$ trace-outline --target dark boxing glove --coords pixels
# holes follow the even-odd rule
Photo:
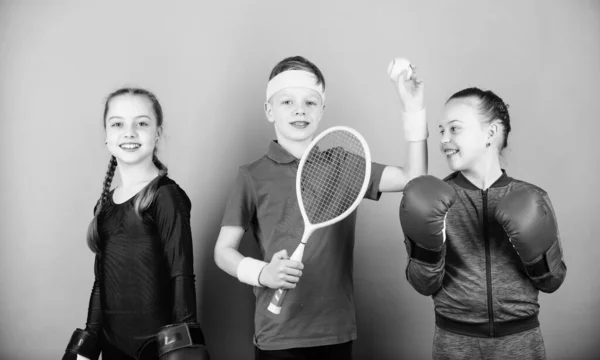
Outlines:
[[[439,252],[445,241],[445,218],[450,208],[456,200],[456,193],[452,187],[434,176],[425,175],[413,179],[406,185],[400,207],[400,222],[405,235],[412,243],[411,257],[429,263],[437,263],[441,256]]]
[[[198,324],[182,323],[181,324],[169,325],[161,328],[156,336],[144,344],[137,353],[138,360],[153,360],[158,358],[160,360],[209,360],[209,355],[205,345],[204,337],[201,329]]]
[[[549,206],[539,192],[531,188],[521,188],[506,195],[498,204],[495,211],[495,217],[504,229],[516,251],[526,267],[528,272],[543,273],[549,270],[532,269],[531,265],[537,263],[550,248],[554,244],[558,241],[558,234],[557,223]],[[545,261],[542,265],[547,268]]]
[[[91,360],[98,360],[101,350],[97,337],[87,331],[80,329],[76,329],[73,333],[63,356],[61,360],[77,360],[77,354]]]

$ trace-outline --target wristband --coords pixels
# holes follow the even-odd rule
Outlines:
[[[405,137],[406,141],[413,142],[422,141],[428,139],[428,131],[426,119],[426,110],[422,108],[422,110],[414,112],[404,112],[403,116],[404,120],[404,129]]]
[[[250,257],[245,257],[239,264],[237,270],[237,276],[238,280],[242,282],[253,286],[262,287],[259,281],[260,274],[267,263]]]

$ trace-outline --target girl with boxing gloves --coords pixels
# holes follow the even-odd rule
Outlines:
[[[167,174],[167,169],[156,156],[158,142],[162,134],[163,112],[157,98],[147,90],[135,88],[124,88],[110,94],[105,104],[103,121],[107,148],[111,156],[102,194],[94,210],[94,217],[88,228],[88,245],[95,254],[95,279],[89,305],[88,317],[85,330],[77,329],[73,334],[62,360],[88,359],[97,360],[100,353],[106,360],[208,359],[202,332],[196,321],[196,302],[193,266],[193,254],[190,221],[191,202],[187,195]],[[116,170],[120,176],[120,184],[111,191],[111,184]]]
[[[440,125],[441,149],[453,173],[442,181],[432,176],[422,176],[411,181],[406,186],[400,208],[400,217],[409,257],[406,273],[409,283],[421,294],[433,297],[436,325],[433,346],[433,359],[545,359],[545,350],[538,319],[538,292],[553,293],[565,280],[566,270],[554,211],[547,193],[537,186],[510,177],[500,166],[500,153],[506,146],[511,124],[506,104],[495,93],[470,87],[453,95],[446,103]]]

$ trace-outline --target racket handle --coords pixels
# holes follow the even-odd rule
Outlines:
[[[299,263],[302,259],[305,246],[305,244],[304,243],[300,243],[292,255],[291,254],[290,260],[299,261]]]
[[[282,306],[283,301],[287,293],[287,289],[278,289],[274,294],[272,299],[268,307],[268,310],[274,314],[280,314]]]
[[[283,301],[289,289],[278,289],[274,294],[268,308],[269,311],[275,314],[280,314]],[[301,261],[303,254],[305,248],[304,243],[300,243],[290,258],[290,260]]]

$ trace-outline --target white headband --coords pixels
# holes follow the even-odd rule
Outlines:
[[[326,101],[322,84],[317,85],[317,77],[313,74],[307,71],[301,70],[288,70],[278,74],[268,82],[266,93],[266,98],[267,102],[275,93],[285,88],[292,87],[301,87],[311,89],[317,92],[321,97],[323,102]]]

